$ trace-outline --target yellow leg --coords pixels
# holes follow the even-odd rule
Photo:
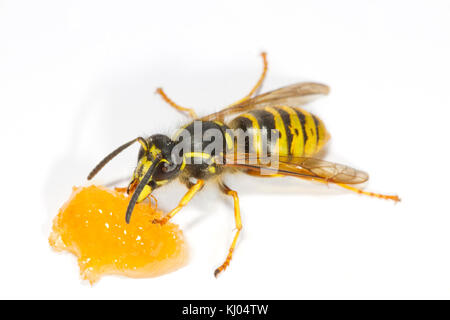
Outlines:
[[[316,178],[310,177],[312,178],[301,178],[307,180],[311,180],[323,183],[325,184],[332,183],[346,189],[356,193],[368,196],[375,197],[381,199],[392,200],[396,202],[398,202],[402,200],[396,195],[388,195],[370,192],[365,191],[347,184],[341,183],[337,183],[328,181],[325,179]]]
[[[197,183],[190,187],[190,188],[180,201],[178,205],[165,216],[161,219],[155,219],[154,218],[153,223],[165,224],[182,209],[193,197],[197,192],[201,190],[204,184],[204,180],[198,180]]]
[[[149,200],[149,204],[151,208],[155,211],[156,211],[158,207],[158,203],[156,198],[151,194],[150,193],[150,197],[154,200],[155,204],[155,205],[153,208],[151,200]]]
[[[158,93],[163,99],[166,102],[171,106],[177,110],[180,111],[189,113],[189,114],[192,119],[196,119],[197,117],[197,115],[193,109],[179,106],[179,105],[172,101],[165,93],[162,88],[157,88],[156,93]]]
[[[349,185],[340,183],[334,183],[337,185],[348,190],[361,194],[365,195],[382,199],[392,200],[396,202],[398,202],[402,200],[396,195],[387,195],[370,192],[365,191]]]
[[[229,249],[229,252],[226,259],[223,264],[216,269],[214,273],[215,277],[216,277],[229,266],[232,256],[234,250],[240,233],[242,228],[242,225],[240,213],[239,199],[236,191],[232,190],[220,181],[220,186],[223,192],[228,195],[232,196],[234,201],[234,212],[236,228],[236,233],[234,237],[233,241]]]
[[[241,103],[251,98],[257,91],[261,86],[264,80],[267,73],[268,68],[267,55],[265,52],[262,52],[261,55],[263,59],[263,71],[258,81],[249,93],[243,98],[228,106],[227,108],[229,108],[236,105]]]
[[[247,171],[245,172],[248,176],[249,175],[257,177],[266,178],[284,177],[286,176],[282,174],[272,174],[262,175],[259,170],[258,172],[252,171]]]

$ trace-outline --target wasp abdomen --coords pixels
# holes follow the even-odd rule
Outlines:
[[[274,107],[261,107],[240,115],[231,121],[229,125],[234,129],[242,129],[234,131],[246,135],[243,139],[245,146],[245,152],[250,153],[255,153],[259,155],[265,152],[279,154],[285,156],[312,156],[321,150],[330,137],[322,121],[314,115],[302,109],[286,106],[278,106]],[[240,137],[235,137],[236,144],[242,144],[243,142],[238,142]],[[237,145],[235,149],[239,149],[239,145]]]

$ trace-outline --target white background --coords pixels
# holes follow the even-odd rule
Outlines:
[[[446,1],[58,1],[5,1],[0,1],[0,109],[1,165],[0,298],[310,298],[450,298],[450,220],[448,181],[450,105],[450,3]],[[109,151],[140,134],[169,133],[186,119],[163,103],[154,92],[159,85],[178,103],[195,108],[201,116],[213,112],[247,94],[261,72],[260,51],[268,51],[269,71],[263,91],[302,81],[316,81],[330,85],[331,93],[306,108],[321,117],[333,136],[326,159],[363,169],[372,176],[366,190],[399,194],[403,200],[400,204],[356,195],[336,188],[290,179],[258,179],[239,175],[226,177],[228,184],[240,193],[244,230],[230,267],[216,280],[212,272],[225,258],[234,228],[232,200],[220,194],[212,184],[173,220],[183,228],[191,249],[190,263],[182,269],[158,278],[138,280],[108,276],[92,287],[80,280],[75,258],[68,254],[57,254],[49,248],[47,240],[53,217],[70,194],[72,185],[85,185],[87,172]],[[121,178],[123,186],[135,166],[137,145],[113,161],[94,182],[107,183]],[[176,182],[155,192],[163,209],[170,210],[186,190]]]

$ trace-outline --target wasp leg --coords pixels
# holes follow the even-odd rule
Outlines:
[[[240,233],[242,228],[242,225],[240,213],[239,199],[236,191],[232,190],[222,182],[220,182],[219,185],[221,189],[224,193],[233,197],[234,203],[234,212],[236,228],[236,233],[234,237],[233,241],[229,249],[229,252],[226,259],[223,264],[216,269],[214,273],[215,277],[216,277],[229,266],[232,256],[234,250]]]
[[[198,180],[197,183],[193,184],[188,191],[183,197],[180,201],[178,205],[165,216],[161,219],[155,219],[154,218],[153,223],[165,224],[182,209],[193,197],[197,192],[201,190],[204,185],[204,180]]]
[[[196,119],[197,118],[197,114],[195,112],[192,108],[188,108],[180,106],[170,99],[165,93],[162,88],[157,88],[156,93],[160,95],[163,99],[167,103],[178,111],[187,112],[192,119]]]
[[[341,183],[332,182],[325,179],[312,177],[308,178],[302,178],[302,179],[315,181],[326,184],[331,183],[332,183],[346,189],[356,193],[364,195],[378,198],[382,199],[391,200],[398,202],[402,200],[396,195],[388,195],[370,192],[351,186],[347,184]]]
[[[150,199],[149,202],[150,208],[155,211],[156,211],[158,207],[158,203],[156,198],[151,194],[150,193],[150,198],[154,200],[155,204],[154,208],[152,205],[152,201]]]
[[[225,108],[226,109],[241,103],[251,98],[260,88],[264,80],[267,73],[268,68],[268,64],[266,56],[267,56],[266,52],[262,52],[261,55],[263,59],[263,70],[261,75],[259,79],[250,92],[243,98],[239,100]]]
[[[402,200],[396,195],[386,195],[377,193],[369,192],[363,190],[346,184],[340,183],[334,183],[337,185],[348,190],[352,191],[356,193],[365,195],[382,199],[392,200],[396,202],[398,202]]]
[[[266,178],[284,177],[286,176],[282,174],[270,174],[263,175],[259,172],[252,171],[248,170],[250,171],[245,171],[246,174],[249,175],[257,177]]]

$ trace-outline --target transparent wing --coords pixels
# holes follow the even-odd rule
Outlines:
[[[207,121],[217,119],[222,119],[227,116],[232,114],[244,112],[258,107],[278,105],[285,105],[294,107],[303,105],[311,101],[318,96],[329,94],[329,87],[323,84],[306,82],[304,83],[298,83],[262,94],[234,105],[232,105],[220,111],[201,118],[202,120]]]
[[[224,166],[229,167],[233,167],[243,169],[257,174],[263,170],[268,174],[277,174],[305,178],[315,178],[335,183],[354,184],[359,184],[368,180],[368,174],[362,171],[340,164],[314,158],[304,157],[297,157],[279,156],[278,161],[270,163],[270,157],[262,158],[252,154],[244,153],[242,154],[233,154],[226,156]]]

